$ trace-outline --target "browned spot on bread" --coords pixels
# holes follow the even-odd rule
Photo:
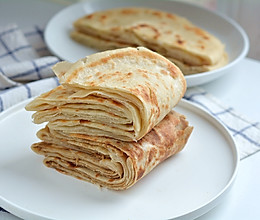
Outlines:
[[[65,95],[59,95],[58,94],[57,99],[62,99],[66,97]]]
[[[94,15],[92,14],[88,14],[90,15],[86,15],[85,18],[88,19],[92,19]]]
[[[141,88],[141,95],[145,101],[146,102],[152,101],[151,100],[151,98],[149,92],[149,88],[148,88],[145,86],[140,86]]]
[[[120,29],[120,27],[118,26],[114,26],[116,27],[113,27],[109,30],[114,31],[119,31]],[[119,36],[118,35],[118,37],[119,37]]]
[[[74,70],[71,74],[66,80],[67,83],[71,82],[71,81],[77,77],[80,72],[84,69],[84,67],[80,67],[80,68]]]
[[[106,100],[103,98],[96,97],[94,98],[95,100],[96,101],[100,103],[102,103]]]
[[[154,26],[153,26],[149,24],[143,23],[145,24],[139,24],[131,28],[133,29],[148,28],[152,30],[155,34],[153,37],[155,39],[157,39],[160,35],[159,29],[158,31]]]
[[[180,39],[176,41],[178,43],[176,44],[182,45],[186,42],[184,40],[180,40]]]
[[[107,17],[106,15],[101,15],[99,19],[100,21],[100,22],[104,23],[104,22]]]
[[[137,180],[141,178],[143,175],[145,171],[143,168],[139,168],[139,170],[137,172]]]
[[[149,165],[151,162],[151,160],[152,162],[155,157],[157,153],[157,152],[156,148],[151,148],[149,152],[148,160],[147,161]]]
[[[156,16],[161,18],[162,17],[162,13],[158,11],[155,11],[151,13]]]
[[[128,72],[126,75],[127,78],[129,78],[133,76],[133,73],[132,72]]]
[[[124,105],[119,102],[118,102],[114,100],[112,100],[112,104],[118,107],[123,107]]]
[[[172,31],[170,30],[168,30],[163,33],[167,34],[172,34]]]
[[[176,16],[172,14],[168,13],[167,12],[166,16],[171,19],[176,19]]]
[[[146,73],[142,73],[142,76],[147,79],[149,78],[147,74]]]
[[[168,65],[168,70],[170,71],[170,75],[174,78],[177,78],[178,77],[178,73],[179,71],[176,66],[171,63],[169,64]]]
[[[138,86],[136,87],[138,88],[130,89],[130,90],[132,93],[140,97],[142,97],[145,102],[150,102],[150,95],[148,90],[147,87],[140,85]]]
[[[89,76],[86,76],[85,80],[88,81],[92,78],[94,77],[91,75],[87,75]]]
[[[133,9],[127,8],[129,9],[125,9],[121,10],[121,13],[125,15],[136,14],[137,14],[137,11],[134,9]]]
[[[186,25],[185,24],[185,29],[193,32],[197,35],[202,37],[203,38],[208,40],[209,38],[209,37],[206,32],[201,29],[197,27],[193,27]]]
[[[159,109],[159,107],[157,97],[154,90],[150,89],[150,95],[151,103]]]
[[[89,85],[93,87],[97,84],[94,82],[90,82],[90,84]]]
[[[181,40],[181,36],[178,34],[175,35],[176,39],[176,43],[180,45],[182,45],[186,42],[182,39]]]
[[[131,147],[131,149],[126,146],[125,150],[124,152],[131,158],[135,158],[135,160],[140,161],[144,158],[144,151],[137,142],[132,142]]]
[[[97,72],[96,75],[97,77],[98,75],[98,77],[102,75],[102,73],[101,72]]]
[[[162,73],[164,75],[168,75],[168,72],[162,69],[161,71],[160,69],[160,73]]]
[[[65,71],[61,71],[59,74],[59,77],[64,76],[66,72]]]
[[[164,25],[168,23],[165,22],[164,21],[160,22],[160,24]]]
[[[59,90],[62,90],[63,88],[63,86],[61,85],[59,86],[54,89],[50,90],[50,91],[45,93],[40,96],[41,98],[45,98],[49,97],[52,93],[54,93]]]
[[[147,78],[149,78],[147,74],[149,72],[147,70],[141,69],[137,69],[137,72],[145,78],[149,79]]]
[[[89,124],[91,122],[88,120],[80,120],[80,124]]]

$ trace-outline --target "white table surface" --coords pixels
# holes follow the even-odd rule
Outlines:
[[[228,106],[232,107],[238,112],[244,115],[253,122],[260,121],[260,62],[252,59],[245,58],[228,74],[210,83],[201,86],[206,90]],[[256,219],[260,219],[260,211],[259,207],[260,201],[260,151],[241,161],[237,178],[231,190],[224,200],[216,207],[206,214],[197,219],[202,220],[228,220],[232,219],[241,220],[248,219],[252,220]],[[49,0],[42,1],[24,0],[0,0],[0,25],[5,25],[12,22],[16,23],[22,28],[36,24],[41,25],[45,25],[50,18],[59,10],[66,6],[62,0],[51,1]],[[1,219],[20,219],[6,213],[2,213]]]

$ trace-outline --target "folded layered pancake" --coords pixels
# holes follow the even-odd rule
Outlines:
[[[85,134],[102,137],[109,137],[124,141],[136,141],[142,138],[146,134],[165,117],[184,95],[186,88],[186,82],[182,73],[172,62],[158,54],[142,47],[137,48],[127,48],[108,51],[91,55],[74,63],[64,62],[60,62],[52,68],[62,84],[50,91],[39,96],[26,106],[26,110],[36,111],[33,115],[34,122],[39,123],[48,122],[48,127],[53,130],[60,131],[68,135],[73,134]]]
[[[193,129],[188,123],[184,116],[174,111],[172,111],[145,136],[137,142],[125,142],[110,138],[93,136],[86,134],[79,134],[75,133],[67,134],[60,130],[53,130],[47,126],[39,131],[36,135],[43,141],[32,145],[32,150],[37,153],[44,156],[44,164],[48,167],[53,168],[62,173],[114,190],[123,190],[129,188],[148,173],[160,163],[166,159],[182,150],[186,143]]]
[[[159,53],[176,63],[184,74],[189,74],[211,70],[227,64],[228,60],[224,45],[216,37],[204,30],[196,26],[186,19],[178,15],[153,9],[143,8],[117,8],[95,12],[80,18],[74,22],[74,31],[71,32],[71,38],[82,44],[103,50],[117,48],[143,46]]]

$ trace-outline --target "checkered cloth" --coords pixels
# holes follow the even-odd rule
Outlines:
[[[38,95],[43,92],[51,89],[56,86],[57,86],[58,82],[54,76],[51,67],[60,60],[56,56],[51,56],[44,42],[42,29],[36,26],[22,31],[15,24],[11,24],[4,27],[0,27],[0,112],[19,102],[34,96]]]
[[[240,158],[241,160],[259,151],[260,149],[260,122],[253,122],[237,112],[231,107],[225,105],[218,100],[210,94],[198,87],[193,88],[189,88],[186,93],[184,97],[185,99],[190,101],[198,105],[208,112],[224,124],[228,129],[232,135],[239,150]]]
[[[51,55],[46,47],[43,38],[43,29],[36,26],[21,31],[16,25],[12,24],[5,27],[0,27],[0,112],[19,102],[38,95],[59,85],[57,78],[53,76],[51,68],[59,59]],[[186,93],[184,98],[200,106],[223,123],[229,130],[233,136],[240,152],[240,158],[243,159],[259,151],[260,149],[260,133],[259,122],[252,122],[239,114],[232,108],[224,105],[205,91],[200,88],[189,88]],[[17,219],[5,217],[8,213],[0,207],[0,218],[9,219]]]

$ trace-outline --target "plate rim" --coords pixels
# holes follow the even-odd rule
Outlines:
[[[196,218],[205,214],[219,204],[223,198],[227,195],[235,181],[238,172],[240,161],[239,155],[239,151],[236,145],[233,137],[231,133],[221,121],[214,117],[199,105],[185,99],[181,99],[177,106],[179,105],[182,108],[187,109],[193,113],[197,115],[198,114],[207,120],[216,127],[221,130],[222,135],[224,135],[226,139],[227,137],[229,142],[228,146],[232,149],[233,165],[233,169],[228,181],[222,189],[214,196],[209,200],[208,200],[199,207],[184,214],[185,215],[174,216],[170,219],[177,219],[181,220],[185,219]],[[0,194],[0,206],[13,214],[19,217],[23,218],[52,219],[42,214],[29,210],[18,205],[4,198]],[[0,113],[0,123],[7,118],[20,111],[23,110],[25,105],[35,97],[20,102]]]
[[[226,132],[225,137],[228,138],[232,145],[233,146],[228,146],[231,148],[234,161],[234,169],[230,179],[229,180],[225,187],[209,201],[196,210],[193,210],[185,215],[176,218],[176,220],[188,219],[190,218],[190,214],[194,213],[196,217],[194,218],[197,218],[203,215],[198,213],[198,215],[195,214],[200,211],[202,209],[207,209],[207,211],[203,213],[205,214],[215,207],[219,204],[221,199],[225,197],[231,189],[232,185],[233,185],[238,173],[240,162],[239,150],[231,133],[225,125],[217,118],[212,115],[208,112],[202,107],[196,103],[190,101],[182,98],[180,102],[181,105],[188,106],[189,109],[192,109],[198,112],[199,110],[199,114],[203,114],[204,115],[202,116],[207,118],[205,119],[212,120],[215,126],[221,127],[222,133],[224,130],[225,134]]]
[[[242,49],[239,55],[233,60],[226,65],[220,68],[214,70],[193,74],[189,75],[185,75],[188,87],[196,86],[210,82],[218,78],[223,75],[227,74],[230,69],[235,65],[241,61],[248,53],[250,45],[249,39],[247,34],[240,24],[233,19],[222,13],[216,10],[212,10],[201,5],[190,2],[183,1],[179,0],[165,0],[161,1],[170,4],[180,4],[186,6],[193,7],[211,14],[220,18],[230,25],[239,33],[243,43]],[[52,53],[58,57],[62,60],[67,60],[66,57],[57,52],[52,48],[52,44],[49,39],[49,37],[51,34],[49,30],[52,24],[52,22],[56,20],[59,16],[75,7],[76,8],[81,6],[84,7],[92,3],[93,2],[97,2],[97,0],[87,0],[89,1],[75,3],[66,7],[59,11],[52,17],[50,19],[47,23],[46,27],[43,33],[46,45],[51,53]],[[141,2],[150,2],[158,3],[158,1],[154,0],[98,0],[98,2],[104,2],[102,1],[109,2],[107,1],[116,2],[129,2],[131,3],[136,2],[137,4]],[[198,83],[199,80],[202,83]]]

